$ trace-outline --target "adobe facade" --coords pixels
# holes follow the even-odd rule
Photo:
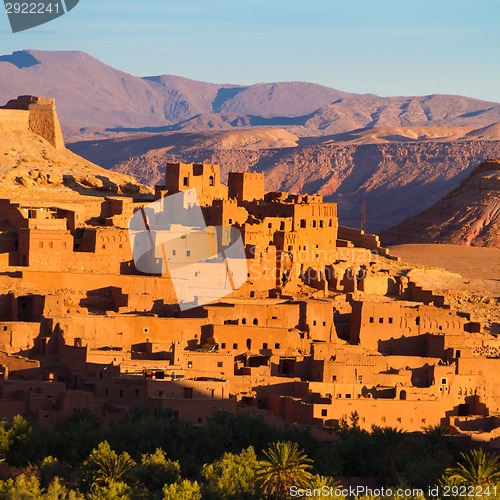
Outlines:
[[[355,411],[363,428],[389,425],[415,432],[429,425],[444,425],[465,433],[474,423],[490,421],[500,413],[499,366],[500,340],[489,334],[467,314],[450,308],[436,291],[420,289],[381,245],[376,236],[339,226],[335,203],[325,203],[321,196],[265,192],[263,173],[230,172],[228,186],[221,184],[219,165],[167,164],[164,184],[156,188],[156,200],[195,188],[207,226],[233,227],[241,235],[248,264],[247,282],[224,299],[180,311],[168,267],[150,276],[136,269],[127,223],[145,204],[126,197],[95,198],[75,203],[0,200],[0,374],[0,417],[11,418],[16,412],[55,425],[80,408],[90,408],[102,421],[112,421],[133,405],[173,409],[176,416],[202,426],[214,411],[221,410],[257,415],[276,425],[291,422],[310,427],[318,435],[330,440],[332,427]],[[198,243],[194,240],[184,250],[196,252]]]

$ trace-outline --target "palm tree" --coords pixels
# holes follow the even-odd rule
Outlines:
[[[112,449],[107,441],[100,443],[96,449],[93,449],[88,458],[84,463],[84,469],[87,475],[90,486],[101,485],[106,485],[115,482],[126,481],[129,477],[131,472],[136,466],[136,462],[132,459],[128,453],[124,452],[119,455]]]
[[[378,442],[385,459],[385,472],[391,484],[396,484],[398,479],[396,467],[396,460],[399,449],[406,436],[405,432],[400,429],[389,427],[380,427],[374,426],[372,430],[375,438]]]
[[[426,441],[429,445],[433,452],[434,452],[444,447],[446,443],[446,429],[439,425],[434,426],[428,426],[423,428],[425,435]]]
[[[306,487],[312,479],[312,475],[310,471],[312,461],[299,447],[297,443],[288,441],[286,442],[276,442],[271,444],[267,451],[264,451],[265,459],[260,461],[257,467],[257,483],[265,495],[269,498],[285,499],[289,497],[291,486]]]
[[[455,466],[446,469],[445,474],[446,480],[454,484],[485,487],[489,485],[495,484],[500,482],[500,457],[493,454],[486,453],[481,449],[475,449],[465,453],[461,453],[461,458]]]
[[[340,498],[344,499],[344,496],[340,496],[336,495],[334,490],[342,490],[343,488],[342,484],[331,476],[325,476],[314,474],[308,484],[307,487],[312,490],[321,490],[326,487],[330,491],[334,492],[330,497],[334,500]]]

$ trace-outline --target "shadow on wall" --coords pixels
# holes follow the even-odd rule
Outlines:
[[[91,290],[87,292],[87,297],[81,300],[79,305],[87,309],[90,313],[102,315],[106,315],[107,311],[119,312],[120,307],[128,307],[128,295],[123,293],[121,288],[110,286],[99,289]]]
[[[390,355],[411,356],[427,356],[427,335],[420,335],[420,336],[393,338],[386,340],[378,340],[378,351],[382,353]]]

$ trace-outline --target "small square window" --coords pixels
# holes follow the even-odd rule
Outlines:
[[[226,347],[226,343],[221,343],[221,349],[225,349]]]
[[[388,318],[388,323],[391,324],[393,324],[393,318],[391,317]]]
[[[280,349],[280,344],[279,343],[275,343],[275,349]]]
[[[268,343],[263,343],[262,349],[263,348],[264,349],[268,349]]]
[[[327,409],[322,409],[321,412],[321,416],[326,417],[327,415]]]
[[[187,366],[188,368],[192,368],[193,367],[193,363],[192,361],[188,361]]]
[[[217,367],[219,367],[219,368],[223,367],[223,363],[222,361],[218,361],[217,363]]]
[[[374,323],[374,318],[372,317],[370,317],[369,320],[370,323]]]
[[[191,256],[191,254],[190,250],[187,250],[186,252],[186,256],[189,257]]]
[[[236,350],[238,348],[238,344],[237,343],[233,343],[233,344],[232,348]]]
[[[384,321],[384,319],[383,318],[379,318],[379,322],[381,325]]]

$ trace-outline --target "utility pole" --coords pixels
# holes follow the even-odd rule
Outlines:
[[[361,206],[361,229],[362,231],[366,231],[366,202],[365,198],[363,198]]]

